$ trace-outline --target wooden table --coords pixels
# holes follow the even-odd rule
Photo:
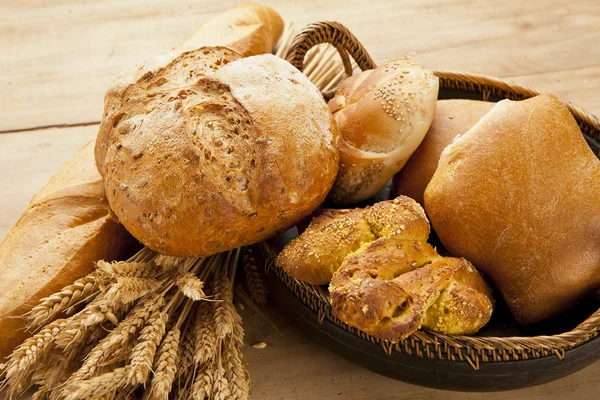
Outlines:
[[[102,112],[104,92],[113,78],[123,69],[150,55],[164,51],[180,43],[204,20],[236,3],[230,0],[3,0],[0,4],[0,185],[2,192],[0,207],[0,239],[27,206],[31,197],[57,168],[95,135]],[[318,20],[337,20],[349,27],[370,51],[377,63],[407,52],[428,68],[464,71],[502,77],[542,90],[552,92],[600,116],[600,2],[596,0],[507,0],[500,2],[481,0],[446,1],[442,0],[367,1],[315,0],[298,2],[265,0],[288,20],[293,20],[300,26]],[[439,391],[390,380],[350,364],[301,334],[282,316],[285,312],[272,305],[266,310],[270,321],[246,313],[247,342],[264,341],[269,345],[261,350],[248,347],[245,353],[250,361],[254,399],[479,399],[482,395]],[[486,394],[486,399],[596,399],[600,390],[600,366],[599,362],[571,376],[539,387],[509,392]]]

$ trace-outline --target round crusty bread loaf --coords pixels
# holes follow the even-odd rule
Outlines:
[[[319,92],[306,77],[283,60],[269,54],[240,59],[228,49],[204,48],[183,53],[164,67],[142,76],[136,69],[121,76],[107,96],[105,117],[100,129],[97,153],[104,176],[110,205],[125,227],[146,246],[165,254],[180,256],[203,256],[260,241],[297,222],[320,204],[330,189],[338,169],[339,141],[333,118]]]
[[[434,117],[430,127],[424,139],[405,165],[394,177],[393,187],[396,194],[408,196],[423,206],[423,195],[426,188],[437,168],[440,156],[444,148],[457,136],[466,132],[484,115],[491,110],[495,103],[471,100],[451,99],[451,100],[438,100]]]
[[[371,197],[384,187],[390,178],[401,169],[420,143],[428,130],[434,114],[438,92],[438,79],[434,74],[408,58],[397,58],[386,62],[377,68],[354,75],[342,82],[335,96],[329,103],[342,138],[340,156],[340,169],[330,196],[333,201],[343,204],[355,203]]]
[[[594,289],[600,287],[600,163],[585,141],[575,120],[562,102],[552,95],[540,95],[524,101],[502,100],[470,130],[458,138],[443,151],[438,167],[425,192],[425,207],[435,231],[445,246],[453,255],[466,257],[489,277],[502,294],[515,317],[520,323],[534,323],[563,311]]]

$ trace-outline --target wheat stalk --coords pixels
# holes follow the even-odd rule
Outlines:
[[[110,304],[123,303],[125,304],[130,303],[150,293],[157,291],[162,286],[163,281],[152,278],[147,278],[123,276],[117,276],[116,283],[112,284],[106,294],[106,301]]]
[[[38,333],[27,340],[13,351],[9,358],[9,360],[3,370],[3,374],[5,375],[9,393],[15,393],[21,390],[28,385],[30,377],[36,364],[41,362],[42,358],[47,355],[53,346],[55,337],[59,334],[66,324],[66,320],[62,319],[53,322],[46,326]]]
[[[99,365],[119,349],[126,349],[128,345],[146,323],[152,314],[159,310],[164,303],[164,298],[161,294],[155,293],[140,300],[125,319],[119,323],[119,325],[101,340],[88,354],[83,364],[76,373],[72,375],[70,381],[83,380],[87,379],[92,376]]]
[[[131,372],[131,366],[124,366],[126,367],[117,368],[111,372],[107,373],[82,381],[74,382],[72,385],[65,388],[64,395],[65,400],[96,399],[112,391],[126,386],[128,382],[128,378]]]
[[[156,360],[154,364],[154,374],[151,385],[150,394],[147,398],[154,400],[168,400],[177,371],[180,336],[180,328],[176,327],[167,333],[157,353]]]
[[[186,324],[181,337],[179,351],[180,352],[179,359],[178,371],[184,371],[188,369],[194,362],[195,350],[195,318],[190,318]]]
[[[187,259],[185,258],[184,258],[168,256],[160,254],[161,255],[157,255],[154,261],[157,265],[165,269],[166,270],[174,268],[182,263]]]
[[[245,283],[251,298],[254,303],[258,305],[265,305],[267,302],[267,294],[266,285],[260,273],[250,249],[248,249],[243,259],[244,269]]]
[[[131,368],[128,374],[128,379],[130,384],[142,384],[147,381],[157,348],[165,333],[166,325],[168,314],[164,312],[156,312],[148,321],[147,325],[140,331],[140,341],[133,349],[131,357]]]
[[[58,347],[66,349],[81,342],[90,328],[100,324],[107,320],[116,325],[119,323],[116,313],[120,314],[124,306],[123,304],[117,304],[116,308],[109,305],[103,297],[98,297],[83,310],[73,316],[68,318],[66,326],[56,335],[55,342]]]
[[[204,282],[191,272],[185,272],[183,271],[177,275],[176,280],[176,284],[184,295],[192,300],[197,301],[205,298],[206,296],[203,290],[204,286]]]
[[[217,339],[212,312],[214,309],[210,303],[206,302],[202,302],[198,307],[194,329],[195,344],[194,361],[199,364],[203,363],[212,359],[214,355],[217,344]]]
[[[98,292],[98,282],[95,276],[89,275],[75,281],[74,283],[65,287],[59,292],[48,297],[41,299],[39,304],[32,309],[28,315],[30,328],[37,327],[46,324],[61,313],[93,295],[96,292]]]
[[[242,400],[249,399],[249,394],[250,388],[246,380],[246,375],[242,359],[243,357],[235,341],[228,341],[225,353],[225,377],[228,383],[228,388],[231,395],[231,399]]]
[[[206,365],[200,372],[195,379],[191,389],[189,399],[192,400],[203,400],[210,399],[213,394],[213,375],[212,368]]]
[[[214,400],[228,400],[231,398],[231,394],[229,390],[229,386],[226,378],[225,377],[225,370],[221,362],[221,356],[219,355],[217,364],[214,370],[213,375],[213,388],[212,388]]]
[[[141,385],[151,384],[143,392],[146,399],[166,399],[176,394],[182,398],[242,399],[249,390],[247,370],[240,350],[243,340],[243,327],[232,301],[232,280],[240,251],[230,251],[225,259],[222,253],[209,258],[183,259],[162,257],[162,266],[154,265],[155,253],[146,250],[133,257],[130,262],[98,263],[95,277],[91,275],[69,286],[59,293],[49,297],[44,305],[45,314],[36,310],[37,321],[81,303],[88,303],[83,309],[71,317],[48,324],[36,335],[18,349],[7,366],[11,393],[23,391],[31,383],[38,385],[35,397],[41,399],[71,399],[88,398],[101,399],[130,398]],[[204,281],[212,289],[208,296],[204,292]],[[194,306],[196,318],[186,318]],[[108,321],[115,326],[110,332]],[[175,274],[166,270],[178,268]],[[151,370],[153,375],[150,383],[149,377]]]
[[[111,262],[99,261],[97,264],[98,271],[104,275],[112,278],[116,276],[146,278],[155,278],[165,270],[154,262],[133,262],[121,261]]]
[[[226,275],[218,276],[215,285],[215,298],[219,301],[215,303],[215,329],[217,338],[223,338],[232,333],[235,320],[233,315],[235,312],[232,301],[232,291],[231,284]]]

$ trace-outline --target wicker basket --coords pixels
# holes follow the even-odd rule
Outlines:
[[[587,342],[598,335],[600,331],[600,310],[596,311],[572,330],[557,335],[520,337],[455,336],[419,330],[405,340],[393,343],[378,339],[345,324],[333,315],[328,290],[324,287],[311,285],[292,278],[274,263],[278,251],[269,241],[259,245],[266,263],[266,269],[274,272],[291,292],[318,315],[319,322],[327,320],[367,341],[380,345],[388,355],[399,352],[424,358],[466,362],[475,370],[479,370],[481,363],[526,360],[550,356],[555,356],[562,360],[568,350]],[[309,25],[296,36],[287,53],[286,59],[299,70],[303,70],[305,57],[312,47],[326,42],[336,48],[340,55],[346,74],[351,76],[353,69],[351,57],[362,70],[375,68],[375,64],[362,45],[347,28],[337,22],[323,22]],[[440,90],[450,94],[445,97],[452,97],[452,91],[459,91],[464,98],[467,91],[470,98],[491,101],[503,99],[522,100],[539,94],[539,92],[501,79],[469,74],[441,71],[435,71],[440,83]],[[573,104],[565,103],[575,118],[594,152],[600,157],[600,121]],[[329,99],[336,90],[323,91],[324,98]]]

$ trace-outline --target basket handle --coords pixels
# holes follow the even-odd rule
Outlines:
[[[305,56],[312,47],[324,43],[329,43],[337,49],[341,57],[346,75],[351,77],[352,73],[352,68],[349,56],[353,58],[361,70],[375,69],[376,65],[364,47],[352,33],[343,25],[337,22],[320,22],[311,24],[306,27],[295,37],[286,57],[286,60],[299,70],[303,72]],[[332,98],[335,93],[335,89],[321,93],[327,101]]]

